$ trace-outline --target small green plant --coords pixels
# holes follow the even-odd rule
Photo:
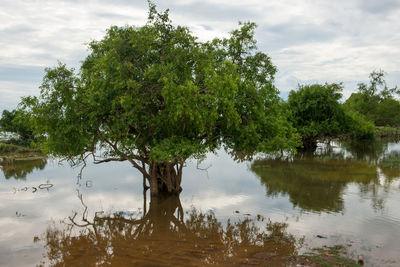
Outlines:
[[[327,266],[331,267],[336,266],[350,266],[354,267],[361,266],[355,260],[351,259],[345,247],[341,245],[337,245],[330,247],[326,246],[318,248],[314,248],[311,252],[298,256],[302,259],[307,263],[313,266]]]

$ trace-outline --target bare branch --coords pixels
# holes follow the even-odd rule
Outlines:
[[[121,151],[119,149],[117,143],[114,144],[108,140],[100,130],[99,129],[98,133],[101,139],[113,148],[115,153],[116,153],[122,158],[125,160],[127,160],[137,169],[141,172],[144,176],[149,177],[149,175],[146,171],[146,169],[143,169],[135,160],[141,161],[144,160],[142,157],[135,155],[127,155]]]
[[[208,169],[212,167],[212,165],[211,163],[208,167],[204,168],[201,168],[199,167],[200,163],[200,161],[197,161],[196,169],[203,171],[205,171],[207,175],[208,180],[209,178],[209,176]]]
[[[95,164],[106,163],[104,162],[118,161],[120,162],[128,160],[125,158],[106,158],[108,159],[99,160],[95,160],[94,163]]]

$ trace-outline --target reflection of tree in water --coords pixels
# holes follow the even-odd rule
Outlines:
[[[393,182],[400,178],[400,169],[397,167],[393,168],[389,167],[384,167],[381,160],[381,163],[377,166],[377,171],[380,178],[379,181],[373,182],[366,184],[360,184],[359,186],[360,194],[362,198],[371,200],[372,208],[376,211],[383,211],[385,207],[385,203],[390,194]],[[384,159],[390,159],[394,156],[393,152],[392,154],[386,155]]]
[[[370,199],[372,206],[375,210],[383,210],[386,197],[393,181],[400,178],[400,151],[388,151],[388,140],[378,140],[373,142],[342,142],[337,145],[321,145],[315,152],[298,154],[294,157],[286,160],[272,159],[257,160],[253,162],[251,169],[260,179],[267,189],[267,196],[288,195],[292,204],[304,210],[319,212],[323,211],[342,212],[344,205],[342,197],[344,190],[349,183],[355,183],[359,186],[361,197]]]
[[[14,178],[15,179],[25,179],[28,174],[31,173],[35,170],[43,170],[45,167],[47,163],[47,159],[43,158],[39,159],[31,160],[22,160],[4,161],[0,163],[1,168],[6,179]]]
[[[47,229],[45,236],[47,255],[53,266],[144,266],[178,265],[183,266],[201,266],[210,264],[232,266],[238,265],[243,266],[257,264],[272,266],[280,266],[284,263],[293,261],[297,253],[297,247],[300,243],[291,235],[286,233],[287,224],[266,222],[262,216],[251,219],[246,219],[236,222],[227,221],[225,226],[211,213],[202,213],[194,209],[185,213],[188,219],[184,220],[184,215],[179,198],[177,196],[164,199],[152,199],[148,212],[138,218],[133,215],[128,216],[123,213],[115,213],[109,216],[100,216],[98,212],[91,223],[86,217],[87,207],[81,221],[77,222],[77,216],[70,218],[72,223],[65,229],[58,229],[54,226]],[[260,224],[267,227],[263,232],[259,227]]]
[[[388,147],[389,140],[383,139],[377,139],[375,140],[352,140],[345,142],[340,142],[340,146],[344,148],[346,151],[351,153],[353,159],[363,161],[370,163],[377,163],[383,154],[387,151]]]
[[[262,183],[266,188],[268,196],[276,196],[280,194],[289,195],[290,199],[294,206],[297,206],[304,210],[314,211],[318,212],[325,211],[339,212],[343,210],[344,203],[342,197],[343,190],[349,182],[355,182],[363,184],[367,184],[378,179],[376,168],[365,163],[354,161],[348,161],[320,158],[295,158],[292,160],[272,160],[268,159],[255,161],[250,168],[260,179]]]
[[[398,140],[385,138],[383,139],[378,139],[373,141],[343,142],[341,145],[352,154],[354,159],[367,162],[372,165],[376,166],[377,172],[380,179],[375,182],[360,184],[359,187],[362,198],[371,199],[373,209],[377,211],[384,209],[385,200],[387,197],[394,181],[400,178],[400,151],[389,149],[389,143],[398,143]]]

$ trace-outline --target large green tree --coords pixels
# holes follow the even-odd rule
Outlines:
[[[343,135],[349,135],[353,137],[364,137],[373,135],[375,129],[373,124],[365,120],[362,115],[356,112],[347,110],[339,101],[342,96],[341,92],[343,88],[342,84],[333,83],[329,84],[324,84],[300,85],[298,90],[290,92],[287,105],[288,107],[290,120],[302,138],[303,148],[308,149],[316,149],[317,140],[334,138]]]
[[[67,156],[74,165],[91,155],[96,163],[127,160],[143,174],[144,180],[149,182],[152,197],[164,192],[171,194],[180,193],[182,169],[187,158],[203,158],[207,152],[214,152],[222,146],[231,153],[239,152],[249,155],[259,152],[268,152],[283,149],[292,150],[297,144],[296,134],[281,112],[281,101],[273,84],[276,69],[267,55],[257,50],[254,32],[256,25],[252,23],[242,23],[240,29],[232,31],[229,38],[201,42],[185,27],[173,25],[168,17],[168,11],[160,14],[151,2],[147,24],[141,27],[127,26],[109,28],[103,40],[90,42],[88,55],[77,74],[60,63],[57,67],[46,69],[40,96],[24,98],[24,104],[34,118],[37,131],[41,135],[47,152],[60,156]]]
[[[344,132],[345,131],[346,119],[345,113],[339,102],[341,95],[342,85],[333,83],[334,84],[324,84],[300,85],[298,90],[290,92],[288,99],[288,107],[290,111],[290,119],[294,126],[302,137],[302,140],[304,148],[315,148],[317,140],[326,137],[334,137]]]

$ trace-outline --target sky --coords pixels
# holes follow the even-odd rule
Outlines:
[[[386,81],[390,87],[400,84],[400,0],[338,0],[334,1],[312,0],[270,0],[266,1],[256,0],[239,1],[231,0],[153,0],[159,10],[170,9],[170,17],[174,24],[187,26],[202,41],[229,36],[229,32],[238,27],[238,21],[251,21],[257,23],[256,37],[259,50],[268,54],[278,69],[275,82],[283,98],[287,98],[288,92],[297,88],[298,84],[334,82],[344,82],[343,100],[357,90],[357,83],[367,82],[370,71],[382,69],[386,72]],[[22,96],[38,95],[45,67],[55,66],[60,61],[79,70],[80,63],[88,53],[87,44],[92,40],[100,40],[111,25],[123,26],[127,24],[139,26],[146,23],[148,8],[147,0],[90,0],[86,1],[70,0],[61,1],[49,0],[0,0],[0,110],[15,108]]]

